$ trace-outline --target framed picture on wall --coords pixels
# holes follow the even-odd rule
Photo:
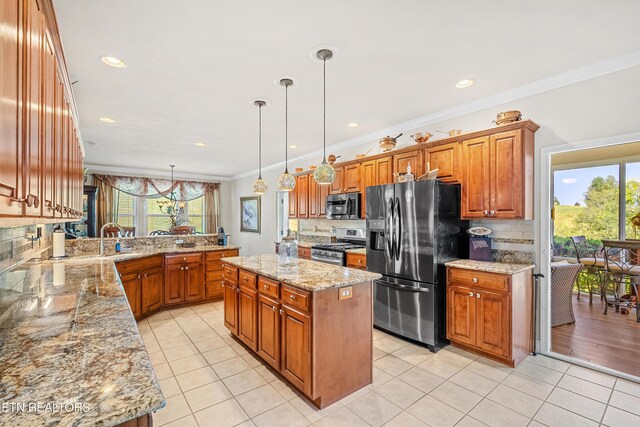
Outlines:
[[[260,234],[261,230],[261,196],[251,196],[249,197],[240,197],[241,232],[251,232]]]

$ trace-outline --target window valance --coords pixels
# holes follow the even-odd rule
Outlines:
[[[199,198],[219,188],[219,183],[202,182],[179,180],[174,180],[173,185],[171,181],[166,179],[161,179],[141,177],[133,177],[109,175],[94,174],[95,178],[120,191],[136,196],[146,198],[154,198],[167,197],[175,190],[177,200],[182,201],[188,201]]]

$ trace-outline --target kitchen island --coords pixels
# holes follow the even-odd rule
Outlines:
[[[0,394],[3,406],[0,426],[70,425],[79,426],[149,425],[152,412],[164,406],[165,402],[156,377],[119,279],[113,259],[91,258],[52,262],[30,262],[0,276]]]
[[[323,408],[372,383],[372,330],[373,324],[372,281],[380,278],[380,274],[301,259],[292,265],[280,265],[276,255],[257,255],[259,256],[223,258],[224,324],[236,337],[270,365],[317,406]]]

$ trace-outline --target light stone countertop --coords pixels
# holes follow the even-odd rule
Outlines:
[[[37,425],[80,426],[115,425],[144,415],[163,407],[165,403],[159,384],[118,277],[113,259],[71,259],[59,262],[29,262],[0,276],[0,392],[3,404],[35,402],[42,404],[69,402],[89,405],[87,411],[28,412],[4,412],[0,418],[0,426],[33,426]]]
[[[453,267],[478,271],[483,271],[487,272],[512,275],[535,268],[535,264],[519,264],[495,262],[479,261],[464,259],[453,261],[444,264],[448,267]]]
[[[106,255],[101,257],[97,254],[88,254],[73,257],[69,259],[108,259],[117,262],[141,258],[150,256],[164,254],[185,253],[217,251],[234,250],[239,250],[241,247],[235,246],[205,245],[207,246],[183,247],[167,247],[169,248],[157,247],[145,248],[128,252],[114,253],[110,255]]]
[[[284,266],[279,264],[277,255],[268,254],[255,256],[222,258],[224,262],[295,287],[303,289],[311,292],[376,280],[383,277],[379,274],[366,271],[338,266],[316,261],[300,259],[294,265]]]

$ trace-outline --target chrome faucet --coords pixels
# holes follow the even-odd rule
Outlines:
[[[119,224],[111,222],[105,224],[101,227],[100,234],[100,245],[99,254],[100,256],[104,256],[105,251],[104,244],[104,231],[106,227],[110,226],[114,226],[118,228],[120,232],[120,233],[124,234],[124,230]]]

